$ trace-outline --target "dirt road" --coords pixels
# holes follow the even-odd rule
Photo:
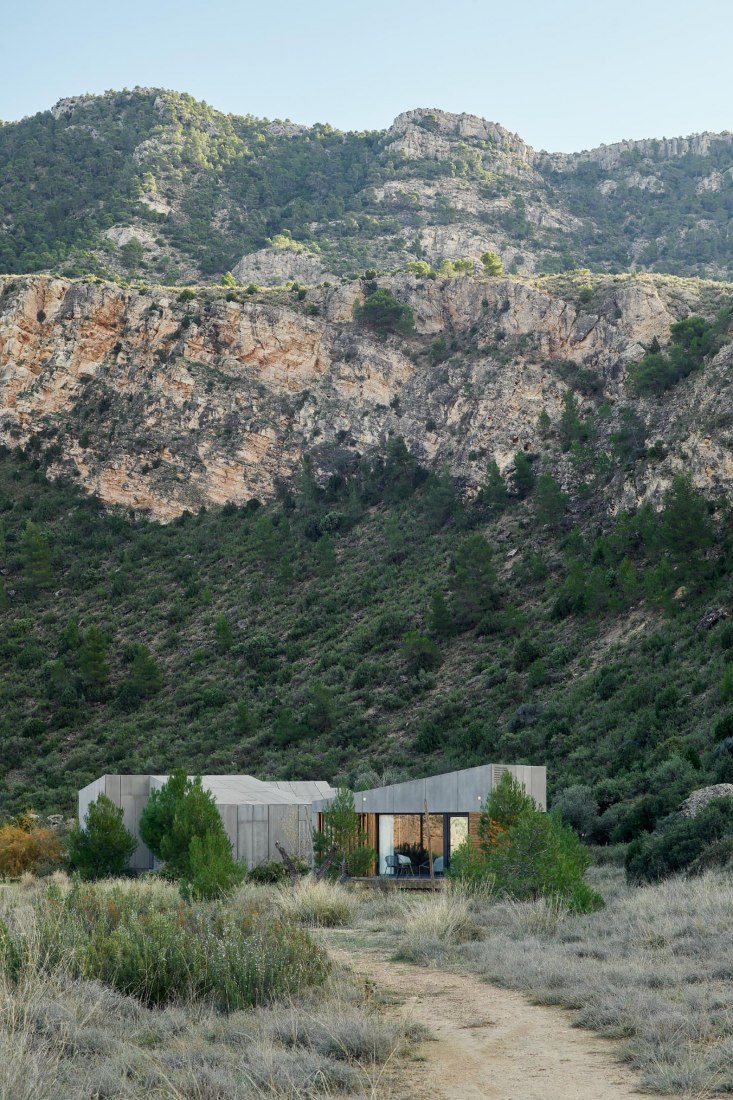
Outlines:
[[[374,982],[376,988],[393,993],[399,1003],[396,1010],[425,1025],[436,1038],[420,1047],[421,1061],[400,1064],[403,1080],[398,1094],[406,1100],[606,1100],[630,1100],[643,1095],[632,1073],[614,1059],[614,1045],[590,1032],[572,1027],[569,1015],[561,1009],[531,1005],[521,994],[485,984],[474,977],[391,962],[374,953],[332,948],[334,956]]]

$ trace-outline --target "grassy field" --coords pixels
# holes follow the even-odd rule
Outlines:
[[[572,1010],[576,1023],[622,1042],[623,1056],[639,1074],[644,1087],[652,1091],[699,1098],[733,1093],[733,879],[729,873],[710,873],[695,879],[673,878],[649,888],[628,888],[618,867],[595,868],[588,877],[607,901],[604,909],[586,916],[571,915],[545,899],[527,903],[500,902],[451,894],[430,896],[375,895],[364,902],[355,931],[356,942],[380,948],[411,962],[481,975],[486,981],[524,992],[534,1003],[556,1005]]]
[[[390,1097],[394,1063],[418,1036],[406,1025],[386,1017],[375,994],[339,967],[329,966],[325,981],[293,988],[244,1010],[222,1011],[214,996],[197,995],[190,982],[187,996],[171,996],[164,1005],[146,1006],[139,998],[115,989],[125,965],[130,972],[135,961],[128,955],[118,957],[118,972],[104,981],[80,975],[79,926],[89,919],[90,895],[87,891],[73,906],[72,933],[66,928],[66,956],[54,959],[46,924],[54,909],[70,898],[70,884],[61,875],[49,887],[31,879],[0,891],[0,958],[5,962],[0,973],[0,1100],[86,1100],[110,1096],[122,1100],[235,1100],[239,1098]],[[176,896],[176,889],[158,883],[103,885],[92,890],[106,912],[124,907],[124,897],[142,896],[158,916]],[[267,921],[278,917],[278,894],[266,888],[244,889],[225,908],[230,915],[267,911]],[[289,924],[304,940],[303,949],[315,957],[320,950],[305,932]],[[216,949],[210,943],[205,963],[207,971],[216,971]],[[186,907],[175,901],[179,921],[190,919]],[[25,948],[20,966],[11,948],[20,944]],[[150,924],[144,934],[150,942],[158,933]],[[189,964],[194,978],[198,971],[195,957]],[[258,968],[267,961],[257,957]]]

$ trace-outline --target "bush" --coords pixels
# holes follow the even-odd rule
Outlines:
[[[54,866],[60,863],[63,857],[62,843],[56,833],[50,829],[42,827],[25,828],[18,824],[9,824],[0,828],[0,877],[16,878],[26,872],[37,872]]]
[[[138,845],[136,840],[123,824],[123,809],[119,808],[106,796],[102,794],[89,806],[83,826],[77,825],[72,829],[69,839],[68,855],[71,867],[79,872],[82,878],[93,879],[122,874]]]
[[[65,897],[52,887],[35,902],[34,927],[10,923],[0,927],[0,968],[17,982],[30,970],[48,971],[62,964],[73,976],[100,981],[151,1006],[190,1000],[211,1004],[221,1010],[230,1011],[265,1003],[297,993],[307,985],[323,982],[328,970],[327,955],[304,931],[283,923],[213,904],[190,906],[156,885],[104,888],[99,885],[79,885]]]
[[[231,844],[223,830],[205,832],[204,837],[192,836],[189,847],[189,875],[182,883],[182,892],[185,897],[208,900],[226,896],[242,881],[246,873],[245,867],[232,858]]]
[[[558,812],[564,823],[570,825],[580,837],[590,837],[594,832],[598,819],[598,803],[591,788],[585,785],[578,784],[564,789],[556,797],[553,802],[553,810]]]
[[[477,848],[470,839],[453,855],[449,875],[471,888],[490,886],[499,895],[521,900],[549,897],[576,911],[587,912],[602,906],[602,900],[583,879],[591,859],[570,826],[564,825],[557,814],[548,815],[538,809],[534,801],[509,773],[504,773],[482,809],[479,828],[480,842]]]
[[[387,288],[379,288],[364,299],[363,303],[355,302],[353,308],[353,317],[356,322],[372,329],[383,335],[392,332],[407,335],[414,331],[415,325],[412,309],[408,306],[400,304]]]
[[[349,924],[354,918],[357,907],[357,899],[342,885],[326,880],[317,880],[311,876],[300,880],[294,888],[290,886],[281,886],[277,896],[277,908],[284,920],[313,927],[335,927]]]
[[[140,836],[156,857],[164,862],[165,872],[182,883],[184,891],[196,894],[200,891],[208,897],[229,891],[243,876],[231,854],[231,847],[212,793],[204,790],[200,775],[190,780],[182,769],[176,769],[162,788],[152,792],[140,819]],[[212,866],[206,870],[203,865],[207,852],[212,860]],[[212,877],[212,867],[216,867],[217,883]]]
[[[705,854],[709,849],[720,846],[725,850],[724,842],[733,838],[733,798],[726,797],[712,800],[695,818],[686,818],[676,814],[662,822],[654,833],[636,839],[629,846],[625,863],[628,880],[635,883],[654,882],[673,874],[690,870],[694,867],[701,869],[706,865]],[[716,862],[712,851],[709,856]]]

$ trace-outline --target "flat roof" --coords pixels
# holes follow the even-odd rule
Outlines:
[[[217,805],[300,805],[321,799],[333,797],[337,792],[327,782],[318,780],[308,781],[280,781],[266,782],[249,775],[202,775],[202,786],[213,795]],[[160,787],[170,778],[166,775],[151,775],[151,788]]]

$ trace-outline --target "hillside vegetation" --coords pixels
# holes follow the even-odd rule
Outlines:
[[[593,511],[568,526],[568,499],[552,477],[520,454],[508,483],[492,466],[477,500],[462,506],[448,476],[423,472],[397,437],[383,455],[363,460],[354,476],[318,487],[306,463],[292,492],[284,486],[276,503],[188,514],[166,527],[105,512],[97,501],[62,483],[48,483],[38,460],[6,452],[0,462],[0,508],[3,521],[1,810],[72,811],[76,789],[103,772],[245,771],[272,778],[343,777],[356,784],[493,760],[547,763],[553,792],[577,781],[592,785],[602,811],[600,833],[622,840],[653,824],[710,777],[729,776],[733,734],[733,625],[725,619],[733,592],[730,507],[726,500],[705,502],[682,476],[672,484],[659,514],[647,506],[603,524]]]
[[[113,275],[173,283],[221,277],[244,256],[262,248],[305,251],[317,257],[324,271],[342,274],[368,266],[390,271],[414,260],[478,259],[487,248],[499,252],[508,270],[557,272],[580,266],[615,272],[631,269],[731,277],[730,219],[733,200],[732,147],[729,133],[673,142],[634,142],[569,157],[534,152],[515,135],[483,119],[424,109],[402,114],[387,131],[343,133],[326,124],[310,127],[223,114],[185,94],[146,88],[63,100],[51,110],[0,127],[0,271]]]

